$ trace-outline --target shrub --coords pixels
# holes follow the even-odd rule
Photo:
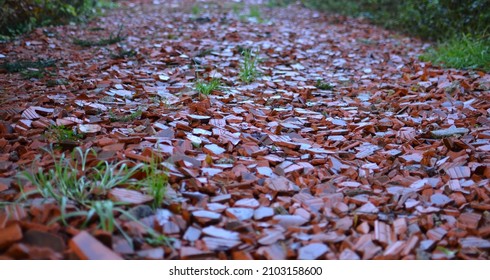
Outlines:
[[[96,0],[0,0],[0,35],[4,36],[13,36],[27,32],[38,26],[65,24],[72,20],[76,19],[81,20],[95,13],[96,8],[106,7],[108,2]]]
[[[348,0],[344,1],[330,0],[302,0],[305,5],[312,8],[325,10],[337,13],[354,16],[361,16],[386,27],[396,29],[430,39],[439,40],[451,37],[456,34],[469,34],[478,35],[485,34],[490,24],[490,7],[487,0],[409,0],[405,1],[385,0]]]

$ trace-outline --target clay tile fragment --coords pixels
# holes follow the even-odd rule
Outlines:
[[[87,260],[122,260],[122,257],[114,252],[110,249],[105,246],[99,241],[92,236],[86,231],[82,231],[70,240],[69,246],[80,259]]]

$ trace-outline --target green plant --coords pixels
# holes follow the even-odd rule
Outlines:
[[[121,50],[116,54],[112,54],[110,55],[112,59],[123,59],[133,57],[137,55],[137,51],[133,49],[129,49],[131,50]]]
[[[100,12],[104,9],[116,6],[109,1],[101,0],[93,1],[95,0],[0,0],[0,34],[2,38],[7,38],[31,31],[34,27],[41,26],[66,24],[72,21],[85,21],[92,16]]]
[[[419,58],[424,61],[431,61],[435,64],[447,67],[474,69],[481,69],[485,71],[490,71],[490,39],[476,38],[474,36],[464,35],[463,36],[455,37],[447,41],[440,44],[434,48],[430,49]]]
[[[63,125],[52,125],[47,128],[47,130],[44,134],[45,138],[53,142],[58,142],[73,141],[77,141],[83,137],[83,134],[78,133],[74,130],[70,128],[68,128]]]
[[[333,85],[332,85],[328,83],[326,83],[320,79],[318,79],[315,86],[319,89],[324,90],[331,90],[333,89]]]
[[[69,84],[67,80],[63,79],[52,79],[54,80],[50,80],[46,81],[46,85],[49,87],[53,87],[59,85],[67,85]]]
[[[75,38],[73,41],[74,44],[84,47],[103,46],[114,44],[122,41],[127,37],[122,35],[121,34],[122,30],[122,26],[121,25],[117,33],[115,35],[112,31],[108,38],[102,38],[98,40],[94,41],[95,40],[88,40]]]
[[[140,118],[142,115],[142,111],[143,110],[139,109],[138,110],[134,112],[129,115],[123,116],[118,116],[112,112],[109,112],[109,120],[112,122],[126,122],[133,121]]]
[[[193,5],[191,9],[191,11],[192,15],[197,16],[200,14],[201,14],[201,9],[199,5]]]
[[[249,13],[248,17],[250,18],[254,18],[256,21],[260,23],[264,21],[263,20],[261,14],[260,9],[258,5],[251,5],[249,9]]]
[[[268,0],[266,4],[269,7],[284,7],[289,5],[295,1],[296,0]]]
[[[42,71],[46,68],[55,67],[56,65],[56,60],[47,60],[39,59],[36,61],[21,60],[12,62],[7,62],[0,64],[0,68],[5,69],[7,72],[12,73],[20,72],[25,71],[31,69],[35,69],[38,71]]]
[[[239,73],[239,77],[244,83],[249,83],[255,80],[259,75],[259,73],[257,69],[257,58],[255,54],[250,50],[246,50],[242,53],[243,57]]]
[[[62,199],[68,199],[79,203],[84,204],[94,188],[94,185],[90,183],[85,174],[87,170],[87,163],[90,150],[83,152],[81,148],[77,147],[72,153],[72,158],[67,158],[63,152],[57,161],[53,150],[47,150],[48,154],[54,159],[54,167],[46,171],[39,167],[34,173],[27,171],[20,172],[19,177],[27,180],[37,189],[29,193],[24,193],[24,198],[31,194],[38,193],[47,198],[52,198],[61,204],[65,204]]]
[[[209,82],[203,81],[205,80],[200,80],[196,81],[195,86],[196,92],[197,90],[200,94],[207,95],[211,94],[211,92],[220,88],[222,84],[221,84],[220,80],[216,79],[217,78],[212,78]]]
[[[93,198],[95,194],[102,195],[112,188],[121,185],[131,182],[131,179],[143,165],[139,164],[129,167],[129,161],[122,161],[117,163],[101,162],[92,168],[87,165],[91,154],[94,159],[97,153],[90,149],[83,151],[80,147],[76,147],[69,158],[63,152],[57,161],[53,150],[47,150],[48,154],[55,160],[53,168],[46,170],[39,168],[34,173],[27,171],[20,172],[20,177],[28,180],[36,189],[34,192],[25,194],[25,196],[35,193],[39,193],[46,198],[52,198],[62,204],[62,199],[68,199],[83,205],[87,203],[88,198]]]
[[[145,174],[145,179],[140,182],[140,185],[145,189],[147,193],[153,196],[153,208],[155,209],[161,206],[162,203],[165,196],[167,184],[168,184],[168,176],[167,172],[159,169],[160,164],[157,157],[152,157],[152,158],[149,164],[145,164],[142,168],[142,170]]]

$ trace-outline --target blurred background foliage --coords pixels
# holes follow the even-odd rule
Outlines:
[[[0,0],[0,36],[6,38],[28,32],[34,28],[40,26],[66,24],[75,21],[84,21],[101,11],[101,9],[110,7],[116,4],[109,1],[102,0]]]

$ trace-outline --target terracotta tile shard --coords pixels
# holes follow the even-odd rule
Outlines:
[[[153,249],[149,249],[138,251],[137,253],[138,257],[145,259],[154,260],[160,260],[164,258],[164,252],[163,248],[151,248]]]
[[[254,210],[249,208],[237,207],[232,207],[234,208],[230,208],[226,209],[225,214],[229,217],[242,221],[251,219],[254,213]]]
[[[417,246],[419,241],[419,237],[415,235],[412,235],[407,241],[401,253],[401,256],[406,256],[412,253]]]
[[[201,230],[198,229],[192,226],[188,227],[184,235],[183,234],[183,239],[187,240],[192,242],[198,240],[201,234]]]
[[[275,243],[280,240],[284,240],[286,238],[285,237],[282,231],[274,230],[269,230],[265,229],[263,233],[264,236],[258,239],[258,243],[262,245],[270,245]]]
[[[2,192],[9,189],[11,185],[11,184],[13,181],[13,179],[5,178],[0,178],[0,192]]]
[[[226,150],[222,148],[215,144],[208,144],[203,147],[203,151],[207,153],[208,154],[214,155],[218,155],[223,154]]]
[[[472,248],[489,249],[490,247],[490,241],[488,240],[476,237],[466,237],[468,238],[464,238],[460,239],[459,243],[462,248]]]
[[[456,179],[469,178],[471,174],[471,171],[469,167],[467,166],[457,166],[447,169],[446,168],[446,172],[451,178],[452,179]]]
[[[379,209],[370,202],[368,202],[356,210],[357,213],[362,214],[377,214],[379,211]]]
[[[11,245],[12,244],[22,239],[23,237],[22,231],[19,225],[19,224],[16,223],[2,229],[0,229],[0,249],[4,249]]]
[[[274,209],[270,207],[258,207],[254,212],[254,219],[256,220],[260,220],[271,217],[274,215]]]
[[[355,244],[354,247],[355,251],[358,251],[362,253],[362,259],[364,260],[368,259],[372,259],[375,256],[381,251],[381,247],[377,246],[372,242],[372,238],[370,234],[366,234],[361,236]]]
[[[431,196],[430,199],[433,204],[438,207],[442,207],[446,205],[447,204],[452,201],[450,198],[443,194],[435,194]]]
[[[203,210],[200,210],[192,212],[193,217],[201,224],[206,224],[210,222],[215,223],[213,222],[218,222],[221,218],[221,214],[209,211]]]
[[[312,243],[303,247],[298,250],[298,259],[303,260],[316,260],[329,251],[329,249],[325,244],[321,243]]]
[[[27,244],[39,247],[47,247],[57,252],[62,253],[65,249],[65,243],[63,239],[59,236],[51,233],[33,229],[28,231],[24,235],[23,242]]]
[[[463,213],[459,216],[458,220],[458,224],[462,227],[468,229],[473,229],[473,230],[478,228],[479,223],[481,219],[481,215],[480,214],[472,213]]]
[[[233,250],[232,255],[233,260],[252,260],[254,259],[250,253],[249,252],[239,251],[234,251]]]
[[[304,225],[308,220],[301,216],[297,215],[277,215],[273,217],[273,221],[280,225],[286,229],[290,227],[296,227]]]
[[[235,202],[234,207],[239,207],[250,208],[254,209],[259,207],[260,205],[259,201],[253,198],[244,198]]]
[[[205,237],[201,239],[204,241],[204,242],[208,250],[216,251],[221,250],[229,250],[234,248],[238,246],[238,245],[242,243],[238,240],[233,240],[220,238],[210,237]]]
[[[405,234],[407,231],[407,222],[406,218],[397,218],[393,223],[394,232],[398,237],[405,235]]]
[[[96,133],[100,132],[102,128],[100,125],[96,124],[79,124],[78,127],[78,131],[81,133]]]
[[[389,259],[398,259],[405,245],[405,241],[396,241],[387,247],[383,254],[383,256]]]
[[[214,256],[214,253],[210,251],[201,250],[194,247],[186,247],[184,246],[180,248],[180,256],[184,259],[200,259],[208,257]]]
[[[277,243],[274,244],[269,246],[264,246],[257,249],[257,254],[262,255],[267,259],[270,260],[282,260],[286,259],[286,248]]]
[[[446,236],[447,232],[447,231],[440,227],[434,229],[432,229],[427,232],[427,234],[426,234],[428,238],[435,241],[439,241]]]
[[[121,188],[114,188],[109,191],[109,198],[114,201],[117,202],[122,202],[132,204],[143,204],[153,200],[153,197],[134,190],[125,189]]]
[[[299,191],[299,187],[295,184],[285,177],[279,177],[275,178],[269,178],[265,180],[264,185],[266,187],[273,191],[280,192],[295,192]]]
[[[339,256],[339,260],[360,260],[360,256],[356,253],[350,249],[346,248],[341,252]]]
[[[207,227],[202,229],[202,232],[207,235],[218,238],[233,240],[239,240],[239,235],[238,233],[223,229],[213,226],[209,226]]]
[[[85,231],[81,231],[81,232],[71,239],[69,243],[69,246],[80,259],[87,260],[122,260],[122,257],[111,250],[105,246],[99,241]]]
[[[375,223],[374,239],[384,245],[386,245],[391,244],[392,240],[391,230],[389,226],[383,222],[376,220]]]

